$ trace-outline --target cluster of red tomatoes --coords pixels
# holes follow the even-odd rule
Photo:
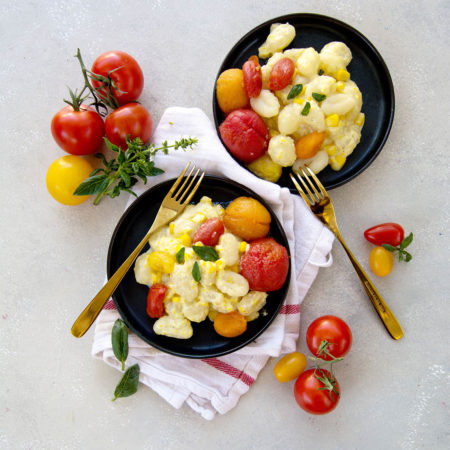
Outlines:
[[[71,205],[79,204],[87,200],[88,196],[74,196],[73,193],[82,181],[88,178],[93,169],[90,163],[80,156],[96,153],[101,149],[105,136],[114,145],[126,149],[126,137],[133,139],[138,137],[145,143],[150,140],[153,129],[153,123],[150,113],[140,104],[136,102],[142,92],[144,84],[143,72],[136,60],[125,52],[117,51],[110,51],[99,56],[94,62],[90,71],[84,69],[80,55],[80,61],[86,85],[78,96],[71,91],[72,102],[53,116],[51,124],[52,135],[59,146],[69,154],[54,161],[48,169],[46,181],[48,190],[53,197],[62,204]],[[81,96],[88,88],[93,94],[93,102],[97,108],[81,103],[87,98]],[[108,108],[112,109],[104,121],[99,111],[108,111]]]
[[[296,379],[294,387],[294,396],[299,406],[308,413],[315,414],[325,414],[333,410],[337,406],[340,396],[340,388],[333,372],[332,365],[343,358],[350,350],[352,343],[352,334],[348,325],[337,316],[327,315],[314,320],[308,328],[306,335],[307,346],[313,355],[316,367],[306,370],[307,359],[304,354],[297,352],[290,353],[279,360],[274,369],[274,374],[279,381],[284,383]],[[323,368],[324,365],[329,365],[329,370]]]

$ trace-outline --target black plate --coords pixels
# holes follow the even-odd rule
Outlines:
[[[381,56],[369,40],[358,31],[350,26],[333,18],[321,15],[301,13],[287,15],[275,18],[260,25],[249,32],[233,47],[226,57],[219,70],[217,77],[225,70],[231,68],[242,68],[243,63],[252,55],[258,54],[258,49],[266,39],[270,31],[270,25],[274,23],[289,23],[296,28],[296,37],[287,48],[297,48],[314,47],[318,52],[327,43],[333,41],[342,41],[350,48],[353,58],[348,67],[352,80],[356,82],[361,91],[363,99],[362,111],[365,115],[365,123],[363,127],[361,140],[340,171],[333,171],[329,166],[319,173],[319,178],[327,189],[331,189],[346,183],[367,168],[380,152],[388,137],[393,121],[395,103],[393,85],[388,69]],[[225,117],[218,106],[215,87],[214,86],[213,103],[213,113],[217,131],[220,138],[219,127]],[[284,168],[283,173],[277,184],[289,188],[292,192],[297,193],[289,177],[290,168]],[[240,161],[233,157],[239,164],[245,167]],[[265,60],[261,60],[261,65],[265,64]]]
[[[282,288],[269,294],[265,308],[267,315],[262,315],[248,324],[247,332],[230,340],[219,335],[214,330],[212,322],[208,319],[201,323],[192,323],[194,332],[192,337],[186,340],[171,338],[155,334],[153,330],[154,319],[149,318],[146,313],[146,301],[149,288],[135,281],[134,272],[131,268],[113,295],[113,299],[117,309],[127,326],[149,344],[163,351],[174,355],[191,358],[211,358],[230,353],[246,345],[256,339],[269,325],[275,318],[287,294],[290,277],[290,268],[286,283]],[[161,203],[175,180],[168,180],[151,188],[139,197],[124,213],[114,231],[109,248],[107,266],[108,279],[134,249],[145,234],[153,221]],[[287,239],[281,225],[271,209],[264,200],[251,190],[233,181],[206,175],[192,201],[196,203],[205,195],[211,197],[214,203],[226,204],[238,196],[250,196],[260,201],[270,212],[272,216],[270,235],[279,243],[285,246],[290,254]],[[149,250],[147,245],[143,251]]]

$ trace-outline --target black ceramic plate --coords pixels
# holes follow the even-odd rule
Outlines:
[[[333,18],[321,15],[301,13],[288,15],[275,18],[260,25],[249,32],[230,50],[219,70],[217,77],[225,70],[231,68],[241,68],[244,62],[252,55],[258,54],[258,49],[266,39],[270,31],[270,25],[274,23],[289,23],[296,28],[296,36],[294,40],[287,48],[297,48],[314,47],[318,52],[327,43],[333,41],[342,41],[350,48],[353,58],[348,67],[351,77],[357,84],[361,91],[363,99],[362,111],[365,115],[365,123],[363,127],[361,140],[340,171],[334,171],[329,167],[320,172],[319,177],[325,187],[329,189],[342,185],[356,176],[366,169],[379,153],[385,143],[391,129],[394,113],[394,93],[392,81],[388,69],[381,56],[373,45],[360,32],[346,24]],[[218,106],[214,86],[213,103],[213,111],[217,133],[225,117]],[[290,168],[285,168],[277,184],[287,187],[293,192],[297,193],[289,177]],[[265,64],[266,60],[261,60],[261,65]],[[244,165],[235,158],[240,165]]]
[[[247,331],[240,336],[230,339],[218,335],[214,330],[212,322],[208,319],[201,323],[192,323],[194,332],[192,337],[186,340],[171,338],[155,334],[153,330],[154,319],[149,318],[146,313],[148,287],[137,283],[134,276],[134,272],[131,268],[114,294],[113,299],[117,309],[127,326],[149,344],[163,351],[174,355],[191,358],[210,358],[230,353],[246,345],[254,340],[266,329],[276,316],[287,294],[290,276],[290,270],[285,284],[280,290],[269,293],[265,307],[266,315],[261,314],[257,319],[248,323]],[[107,267],[108,279],[133,250],[145,234],[154,219],[164,197],[175,180],[169,180],[151,188],[139,197],[125,212],[115,229],[109,247]],[[206,175],[192,201],[196,203],[206,194],[216,203],[226,204],[240,196],[249,196],[255,198],[265,205],[272,215],[272,221],[269,235],[289,250],[287,239],[281,225],[271,209],[264,200],[248,188],[232,181]],[[149,250],[147,245],[143,251]]]

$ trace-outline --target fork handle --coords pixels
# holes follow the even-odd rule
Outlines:
[[[148,241],[152,230],[150,230],[134,250],[122,264],[108,281],[81,313],[74,323],[71,329],[72,335],[79,338],[83,336],[95,320],[108,300],[111,296],[145,245]]]
[[[356,272],[365,291],[391,337],[397,340],[403,337],[403,331],[398,321],[380,294],[345,243],[340,234],[336,234],[337,237],[347,254]]]

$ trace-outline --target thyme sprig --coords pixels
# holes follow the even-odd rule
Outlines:
[[[95,154],[96,157],[102,160],[103,167],[95,169],[86,180],[81,183],[74,192],[73,195],[81,196],[88,195],[96,195],[93,204],[97,206],[105,195],[113,198],[119,196],[122,190],[136,196],[132,189],[139,179],[146,183],[147,177],[158,175],[165,172],[154,165],[154,156],[159,152],[167,154],[170,148],[177,149],[181,148],[185,150],[193,147],[199,141],[195,138],[183,138],[170,144],[165,140],[159,148],[152,144],[144,144],[139,137],[132,140],[128,137],[126,138],[127,148],[128,149],[124,150],[113,144],[106,138],[104,138],[105,142],[109,149],[118,155],[109,160],[104,155],[100,153]]]

